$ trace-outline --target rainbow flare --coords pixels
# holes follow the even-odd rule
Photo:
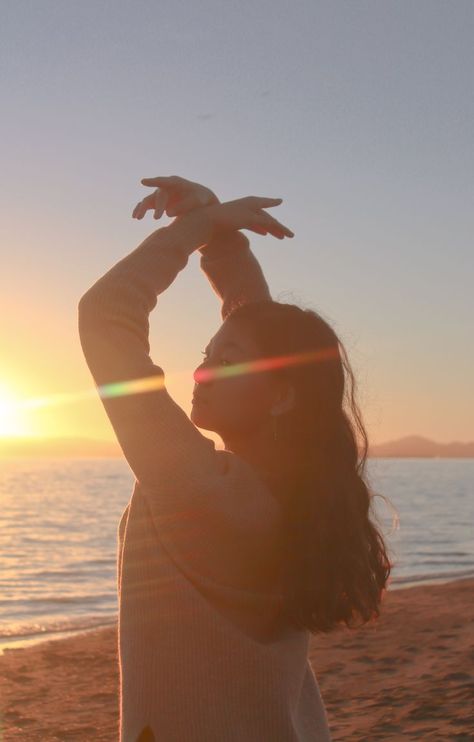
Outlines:
[[[98,390],[101,398],[108,398],[119,397],[134,394],[153,391],[163,388],[165,384],[164,375],[155,375],[127,381],[115,382],[99,386]]]
[[[266,371],[271,371],[280,368],[308,363],[314,363],[332,359],[339,358],[339,351],[337,347],[332,346],[315,351],[308,351],[297,354],[285,355],[235,364],[227,367],[206,369],[199,369],[194,372],[194,378],[196,382],[201,383],[215,379],[236,376],[249,373],[256,373]]]
[[[332,346],[318,350],[233,364],[226,367],[216,367],[205,369],[197,369],[193,375],[196,383],[203,383],[207,381],[253,373],[263,372],[296,365],[321,362],[340,357],[338,347]],[[35,408],[72,403],[95,396],[97,390],[101,398],[113,398],[159,390],[165,386],[165,379],[164,374],[155,374],[155,375],[124,381],[113,382],[101,385],[96,388],[74,393],[58,393],[52,395],[22,400],[18,400],[14,405],[20,408]]]

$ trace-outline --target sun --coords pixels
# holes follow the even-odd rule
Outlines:
[[[26,420],[25,415],[18,398],[13,390],[0,381],[0,437],[10,437],[25,436],[30,434],[29,427]]]

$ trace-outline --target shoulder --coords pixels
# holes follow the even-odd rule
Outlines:
[[[216,450],[215,455],[219,482],[222,487],[223,505],[227,505],[234,514],[239,514],[243,528],[258,524],[264,530],[270,530],[279,524],[281,513],[281,506],[273,495],[269,486],[252,466],[239,456],[231,452],[223,450]]]

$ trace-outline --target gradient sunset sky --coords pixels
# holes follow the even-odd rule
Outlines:
[[[77,329],[77,302],[90,285],[155,229],[172,220],[131,219],[132,207],[150,191],[139,184],[142,177],[177,174],[211,187],[222,201],[252,195],[284,198],[283,204],[269,211],[296,233],[291,241],[246,232],[265,273],[274,298],[316,309],[333,325],[345,344],[359,384],[359,399],[371,444],[415,433],[443,442],[474,440],[473,247],[474,4],[471,0],[437,1],[246,0],[235,3],[218,0],[158,2],[17,0],[3,4],[1,26],[2,143],[0,369],[0,434],[60,435],[113,439],[113,432],[97,395],[87,396],[94,387],[82,354]],[[220,325],[219,303],[200,268],[196,253],[151,314],[151,356],[165,370],[169,392],[189,415],[193,385],[192,372],[201,360],[200,352]],[[12,401],[47,397],[54,404],[12,409]]]

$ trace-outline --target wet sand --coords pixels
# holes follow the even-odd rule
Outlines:
[[[334,742],[341,740],[398,742],[409,740],[460,742],[474,740],[474,580],[469,578],[443,584],[418,586],[386,592],[381,617],[373,623],[353,631],[342,627],[328,635],[311,638],[310,657],[326,707]],[[108,627],[23,648],[7,649],[0,658],[0,741],[56,742],[70,740],[114,742],[118,739],[118,693],[117,638],[116,627]]]

